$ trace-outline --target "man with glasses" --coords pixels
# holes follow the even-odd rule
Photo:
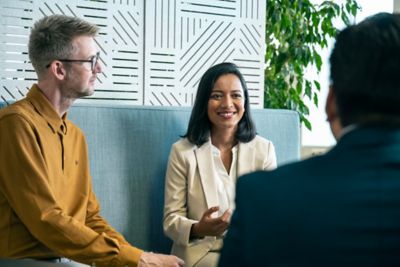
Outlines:
[[[0,111],[0,258],[29,258],[59,262],[65,257],[81,263],[98,266],[182,266],[183,262],[175,256],[147,253],[131,245],[99,215],[99,204],[93,191],[89,170],[87,147],[83,133],[66,118],[66,113],[76,99],[93,94],[97,75],[102,72],[98,50],[94,38],[98,31],[98,27],[80,19],[61,15],[52,15],[36,22],[31,32],[29,43],[29,56],[38,77],[38,82],[32,86],[26,98]]]
[[[67,62],[75,62],[86,63],[84,62],[90,63],[90,68],[89,70],[93,71],[99,58],[100,52],[97,52],[95,56],[90,57],[90,59],[78,60],[80,59],[58,59],[58,61]],[[51,66],[51,63],[50,63],[45,67],[48,68]]]

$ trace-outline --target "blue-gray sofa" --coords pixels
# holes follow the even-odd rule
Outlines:
[[[133,244],[145,250],[168,253],[170,249],[171,242],[163,235],[162,227],[164,180],[168,157],[171,145],[185,133],[191,109],[187,107],[155,107],[85,104],[75,104],[67,116],[80,127],[86,135],[88,145],[94,189],[101,204],[102,215]],[[279,165],[292,161],[298,160],[300,155],[300,132],[299,119],[297,113],[287,110],[253,109],[252,113],[257,127],[258,134],[271,140],[275,145]],[[0,102],[0,108],[6,104]]]

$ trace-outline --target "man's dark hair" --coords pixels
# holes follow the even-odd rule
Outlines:
[[[339,115],[343,127],[352,124],[362,124],[374,122],[398,123],[400,119],[400,14],[379,13],[366,19],[361,23],[349,27],[340,32],[337,37],[335,46],[330,58],[331,70],[331,78]]]
[[[212,67],[205,72],[200,80],[194,104],[190,118],[187,131],[183,137],[187,137],[190,142],[199,146],[207,142],[210,136],[211,123],[209,120],[207,111],[208,107],[208,102],[216,81],[220,77],[227,74],[234,74],[239,78],[244,92],[244,108],[245,110],[242,119],[239,121],[237,130],[235,136],[237,141],[244,142],[248,142],[255,138],[256,132],[255,126],[250,113],[250,108],[248,90],[243,76],[235,64],[231,63],[221,63]]]

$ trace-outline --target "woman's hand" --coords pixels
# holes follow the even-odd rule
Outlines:
[[[221,236],[226,230],[228,228],[230,219],[232,212],[230,209],[227,209],[221,216],[216,218],[212,218],[211,215],[219,210],[219,206],[215,207],[212,207],[206,211],[204,213],[201,219],[198,223],[193,224],[191,231],[191,237],[198,238],[202,238],[206,236]]]

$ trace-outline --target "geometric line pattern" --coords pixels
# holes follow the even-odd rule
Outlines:
[[[146,15],[149,19],[145,22],[146,26],[145,67],[145,86],[146,90],[145,105],[192,105],[199,81],[203,73],[212,65],[225,61],[230,61],[235,63],[241,68],[249,87],[251,105],[257,107],[263,107],[263,92],[265,40],[265,14],[266,8],[265,1],[250,0],[226,1],[211,1],[193,0],[169,1],[156,0],[147,2]],[[170,58],[165,61],[169,69],[168,75],[173,74],[170,78],[169,82],[160,80],[160,76],[151,76],[154,61],[158,61],[161,54]],[[169,29],[176,29],[171,35]]]
[[[144,0],[78,0],[70,1],[48,0],[1,0],[0,51],[0,98],[4,101],[15,101],[26,95],[31,85],[37,78],[28,58],[27,47],[29,33],[34,21],[46,15],[59,14],[81,17],[99,26],[100,32],[96,42],[100,50],[100,61],[103,66],[103,72],[98,77],[95,95],[79,100],[79,102],[113,102],[137,105],[192,106],[200,77],[210,66],[225,61],[231,61],[238,65],[245,77],[249,89],[251,106],[263,107],[264,56],[265,50],[265,23],[266,1],[260,0]]]

